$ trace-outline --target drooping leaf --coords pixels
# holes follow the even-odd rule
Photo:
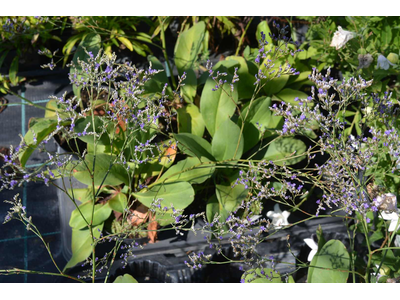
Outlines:
[[[44,119],[38,119],[36,123],[28,130],[24,137],[24,142],[26,146],[21,151],[18,157],[22,166],[26,166],[25,165],[31,155],[40,143],[52,132],[56,129],[57,124],[57,120],[42,118]],[[35,140],[36,137],[36,142]]]

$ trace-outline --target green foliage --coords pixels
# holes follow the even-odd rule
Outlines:
[[[338,240],[331,240],[326,242],[322,248],[317,253],[314,257],[310,264],[307,280],[308,283],[346,283],[349,275],[350,260],[350,256],[342,242]]]
[[[279,273],[275,271],[270,268],[264,268],[262,269],[262,270],[259,268],[255,269],[251,269],[247,271],[247,272],[243,274],[242,279],[246,283],[282,283],[281,277]]]
[[[128,274],[123,274],[125,275],[121,275],[116,278],[113,283],[138,283],[137,280],[130,275]]]

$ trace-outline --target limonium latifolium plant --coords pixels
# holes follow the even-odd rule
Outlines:
[[[278,34],[267,36],[261,33],[258,52],[252,57],[257,70],[249,85],[244,85],[240,67],[231,68],[233,61],[226,60],[213,67],[210,61],[205,68],[208,75],[200,100],[200,110],[207,132],[199,135],[174,130],[175,111],[172,103],[184,104],[180,88],[185,86],[186,72],[179,77],[176,91],[157,80],[162,71],[151,68],[139,69],[129,63],[117,64],[116,56],[85,50],[86,58],[73,63],[69,77],[76,96],[54,97],[47,106],[45,118],[35,120],[17,148],[4,157],[0,189],[12,189],[30,181],[41,181],[62,190],[75,205],[69,224],[72,229],[72,257],[63,270],[56,265],[59,274],[16,269],[0,270],[0,274],[34,273],[63,276],[83,282],[87,280],[95,281],[97,274],[105,272],[105,283],[110,277],[110,270],[114,261],[121,258],[126,262],[135,258],[132,249],[146,246],[138,242],[146,236],[148,243],[157,242],[157,231],[172,230],[179,236],[186,232],[204,236],[205,244],[219,255],[218,262],[206,251],[190,252],[184,263],[194,271],[212,264],[241,263],[242,282],[294,282],[297,272],[306,271],[307,282],[383,282],[397,280],[400,268],[398,240],[396,234],[399,224],[396,196],[400,162],[400,143],[397,123],[388,117],[396,112],[397,100],[392,100],[389,94],[369,95],[364,92],[372,83],[359,77],[339,80],[330,77],[330,68],[320,73],[315,68],[309,77],[313,85],[310,97],[291,99],[285,102],[278,98],[260,97],[266,88],[284,78],[300,76],[296,68],[288,61],[298,53],[296,46],[285,36],[286,28],[277,27]],[[309,219],[341,218],[347,227],[349,243],[324,237],[323,227],[316,231],[317,240],[305,239],[304,246],[312,248],[305,262],[296,257],[297,263],[280,261],[271,253],[260,251],[267,240]],[[44,241],[16,194],[4,222],[18,220]],[[47,152],[48,160],[39,167],[27,168],[26,164],[33,151]],[[66,148],[66,152],[50,153],[45,146],[54,137]],[[362,115],[352,119],[347,110],[354,102],[362,105]],[[74,278],[66,271],[77,264],[85,268],[85,275]],[[293,271],[282,275],[277,268],[281,264],[293,264]],[[100,255],[97,245],[110,242],[110,250]],[[79,181],[86,188],[70,188],[72,179]],[[194,202],[204,209],[194,212],[188,208]],[[364,251],[355,251],[359,235],[363,237],[360,243]],[[293,253],[290,238],[286,237],[288,252]],[[302,217],[294,222],[290,219],[296,211]],[[304,203],[315,205],[315,211],[304,208]],[[232,249],[232,256],[225,254],[225,244]],[[249,89],[253,93],[243,93],[238,87]],[[354,134],[355,122],[362,131]],[[126,245],[127,238],[134,240]],[[52,259],[50,248],[45,246]],[[154,93],[154,86],[161,88]]]

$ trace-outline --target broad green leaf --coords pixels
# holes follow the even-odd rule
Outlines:
[[[86,53],[84,49],[88,52],[92,52],[95,57],[98,53],[100,48],[101,42],[101,35],[94,33],[88,33],[80,43],[73,57],[73,62],[75,66],[70,68],[70,73],[75,75],[75,67],[77,72],[77,80],[83,76],[82,68],[78,63],[78,57],[82,61],[86,61],[90,57]],[[80,92],[79,88],[75,85],[73,85],[73,91],[76,96],[80,96]]]
[[[197,136],[202,137],[204,133],[205,127],[204,121],[202,116],[197,106],[193,104],[189,104],[181,108],[177,109],[178,117],[178,132],[183,133],[187,132]]]
[[[63,272],[69,268],[70,268],[83,261],[91,255],[92,251],[92,240],[90,232],[88,228],[82,229],[82,230],[72,228],[72,241],[71,245],[72,251],[72,256],[64,268]],[[104,223],[100,224],[100,225],[93,228],[93,233],[96,238],[99,238],[102,230],[103,230]]]
[[[202,138],[198,136],[188,133],[180,133],[178,134],[174,134],[174,138],[178,141],[178,148],[184,153],[190,156],[198,157],[199,158],[203,156],[211,160],[215,160],[211,153],[211,146],[209,142]]]
[[[262,158],[268,161],[273,161],[275,164],[280,166],[286,163],[286,165],[292,165],[297,163],[303,160],[306,156],[305,152],[306,150],[306,145],[301,140],[290,137],[286,137],[284,138],[280,138],[275,140],[269,145],[267,150]]]
[[[294,100],[297,96],[300,99],[307,99],[308,95],[303,92],[287,88],[285,89],[284,89],[278,93],[276,95],[277,98],[287,103],[289,103],[293,105],[298,106],[298,102]]]
[[[138,283],[136,279],[130,275],[128,274],[123,274],[125,275],[121,275],[117,277],[113,283]]]
[[[59,108],[57,104],[57,101],[53,99],[50,99],[46,104],[45,118],[47,119],[52,118],[52,119],[56,119],[57,117],[56,111],[59,111],[61,119],[62,118],[63,118],[62,113]]]
[[[197,79],[196,74],[193,69],[189,68],[191,69],[186,69],[186,78],[183,82],[184,86],[181,88],[183,95],[184,98],[187,103],[193,103],[195,97],[197,92]]]
[[[266,41],[270,44],[272,44],[272,39],[269,34],[270,33],[271,33],[270,29],[268,25],[267,21],[263,21],[258,24],[256,34],[257,41],[259,41],[261,38],[261,33],[262,31],[265,36],[265,41]]]
[[[383,30],[381,32],[381,42],[383,47],[385,48],[389,46],[392,39],[392,32],[391,27],[385,19],[385,21],[383,26]]]
[[[274,271],[270,268],[263,268],[263,274],[261,273],[261,269],[257,268],[258,269],[252,269],[248,271],[255,271],[255,273],[249,274],[244,273],[242,277],[243,280],[244,278],[245,283],[282,283],[281,277],[279,273]],[[252,279],[255,278],[254,280]]]
[[[219,212],[222,217],[221,221],[225,221],[228,216],[248,195],[248,191],[243,185],[239,184],[232,187],[236,181],[239,176],[239,172],[236,171],[228,175],[227,176],[225,172],[221,172],[224,177],[222,181],[220,176],[216,181],[215,188],[216,186],[216,194],[219,204]]]
[[[350,256],[342,242],[338,240],[330,240],[319,250],[311,261],[308,273],[307,282],[310,283],[346,283],[349,275],[350,260]]]
[[[148,57],[148,61],[152,63],[151,64],[152,69],[159,70],[164,70],[152,76],[149,80],[145,82],[144,87],[144,92],[145,94],[152,93],[161,93],[163,89],[165,84],[169,82],[168,79],[165,69],[164,65],[159,61],[157,57],[150,55]],[[172,95],[172,89],[168,85],[167,90],[167,94]]]
[[[93,195],[92,188],[90,187],[86,188],[78,188],[68,189],[68,194],[72,197],[73,197],[75,201],[80,201],[78,202],[84,203],[88,201],[92,201],[93,199]],[[97,193],[97,189],[96,192],[94,193]]]
[[[302,49],[304,50],[296,54],[296,58],[298,58],[300,60],[304,60],[310,58],[311,58],[317,54],[318,52],[319,51],[315,48],[311,46],[307,49]]]
[[[223,210],[223,207],[221,207],[215,194],[213,194],[208,200],[206,206],[206,215],[208,222],[212,222],[214,218],[217,213],[222,215],[222,217],[225,221],[228,216],[228,212],[227,214],[226,211],[222,212],[220,211]]]
[[[154,160],[141,164],[138,166],[133,163],[127,163],[133,168],[138,168],[138,172],[141,176],[143,180],[149,177],[158,175],[161,171],[166,169],[170,167],[173,163],[176,157],[177,151],[177,146],[175,141],[171,140],[167,140],[160,143],[158,148],[163,151],[160,155],[157,151],[153,150],[156,158]]]
[[[88,117],[78,119],[75,124],[74,131],[76,133],[83,133],[85,128],[87,132],[95,132],[100,135],[101,134],[100,138],[93,135],[94,134],[88,135],[82,135],[78,138],[86,143],[94,144],[96,143],[102,145],[110,145],[110,139],[107,131],[103,132],[104,126],[105,126],[100,117],[94,115],[94,124],[92,122],[92,116],[86,116]],[[94,125],[94,129],[93,126]]]
[[[261,136],[260,130],[264,131],[271,127],[270,124],[273,120],[271,111],[269,107],[271,106],[271,97],[261,97],[256,99],[249,105],[244,108],[241,115],[244,119],[246,117],[245,125],[243,130],[244,144],[244,152],[252,148],[260,140]],[[239,127],[243,126],[242,125],[242,118],[239,118]]]
[[[10,67],[9,74],[9,78],[11,82],[13,85],[17,85],[18,84],[17,75],[19,63],[19,58],[17,55],[13,60]]]
[[[271,96],[277,93],[282,90],[285,86],[289,79],[289,75],[281,75],[280,77],[269,80],[263,88],[263,89],[267,96]]]
[[[237,159],[240,158],[243,152],[244,140],[239,127],[233,122],[229,119],[219,125],[216,129],[215,135],[212,140],[211,148],[213,156],[218,160],[221,161],[228,159],[235,158]]]
[[[215,168],[215,164],[211,163],[210,160],[205,157],[201,157],[199,160],[197,157],[189,157],[179,162],[175,165],[168,169],[158,181],[159,183],[176,182],[178,181],[183,182],[188,182],[192,184],[201,184],[206,180],[211,177],[214,172]],[[203,165],[195,166],[206,162],[210,162]]]
[[[21,166],[25,166],[26,163],[31,155],[40,143],[52,132],[56,129],[57,124],[57,120],[47,119],[43,118],[38,120],[27,132],[24,137],[24,142],[27,147],[23,148],[18,156],[21,164]],[[34,135],[36,138],[36,143],[34,140]]]
[[[243,57],[237,56],[230,56],[226,58],[227,61],[232,60],[237,61],[240,65],[238,69],[237,73],[239,77],[239,81],[237,83],[235,88],[239,89],[238,90],[238,99],[250,99],[253,95],[255,79],[254,75],[257,71],[257,67],[254,63],[250,61],[246,61]]]
[[[211,136],[215,136],[214,135],[217,129],[222,123],[231,118],[235,111],[238,98],[238,94],[236,89],[232,92],[231,92],[229,83],[225,83],[222,87],[215,91],[211,90],[214,89],[216,84],[212,78],[208,78],[201,95],[200,104],[200,110],[203,117],[204,122]]]
[[[125,209],[126,209],[128,205],[128,201],[127,197],[124,193],[120,192],[117,192],[113,194],[111,199],[108,200],[109,205],[111,209],[121,213],[123,213]]]
[[[71,51],[77,42],[84,37],[85,34],[84,33],[80,33],[69,38],[64,46],[62,51],[65,56],[63,60],[63,66],[64,68],[68,60],[68,56],[70,55]]]
[[[119,185],[122,183],[129,184],[127,171],[122,165],[115,163],[117,157],[106,154],[96,154],[95,165],[93,177],[93,181],[96,186],[103,185]],[[85,156],[85,160],[86,166],[82,161],[75,169],[73,175],[77,180],[85,184],[90,185],[92,184],[92,179],[89,172],[87,168],[89,168],[90,172],[93,172],[94,154],[88,154]]]
[[[184,31],[179,34],[178,39],[176,43],[174,53],[175,65],[177,66],[179,73],[191,68],[196,60],[202,48],[202,42],[205,36],[205,24],[202,20],[193,26],[188,30]]]
[[[75,229],[81,229],[87,227],[87,223],[85,221],[82,217],[82,214],[89,224],[90,224],[92,220],[93,201],[87,201],[79,206],[80,213],[77,208],[71,213],[71,217],[69,223],[70,226]],[[93,221],[93,225],[96,226],[102,224],[111,214],[112,210],[108,203],[104,204],[96,204],[94,208]]]
[[[175,182],[173,183],[159,184],[155,185],[146,191],[144,192],[132,193],[141,203],[148,207],[150,207],[153,202],[159,198],[163,199],[161,202],[161,206],[170,208],[171,204],[176,209],[184,209],[193,202],[194,196],[194,191],[190,183],[186,182]]]

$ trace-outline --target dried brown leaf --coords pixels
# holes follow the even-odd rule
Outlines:
[[[155,222],[156,216],[151,213],[150,212],[148,228],[148,233],[149,243],[155,243],[155,242],[157,238],[157,234],[158,224],[156,220]]]

